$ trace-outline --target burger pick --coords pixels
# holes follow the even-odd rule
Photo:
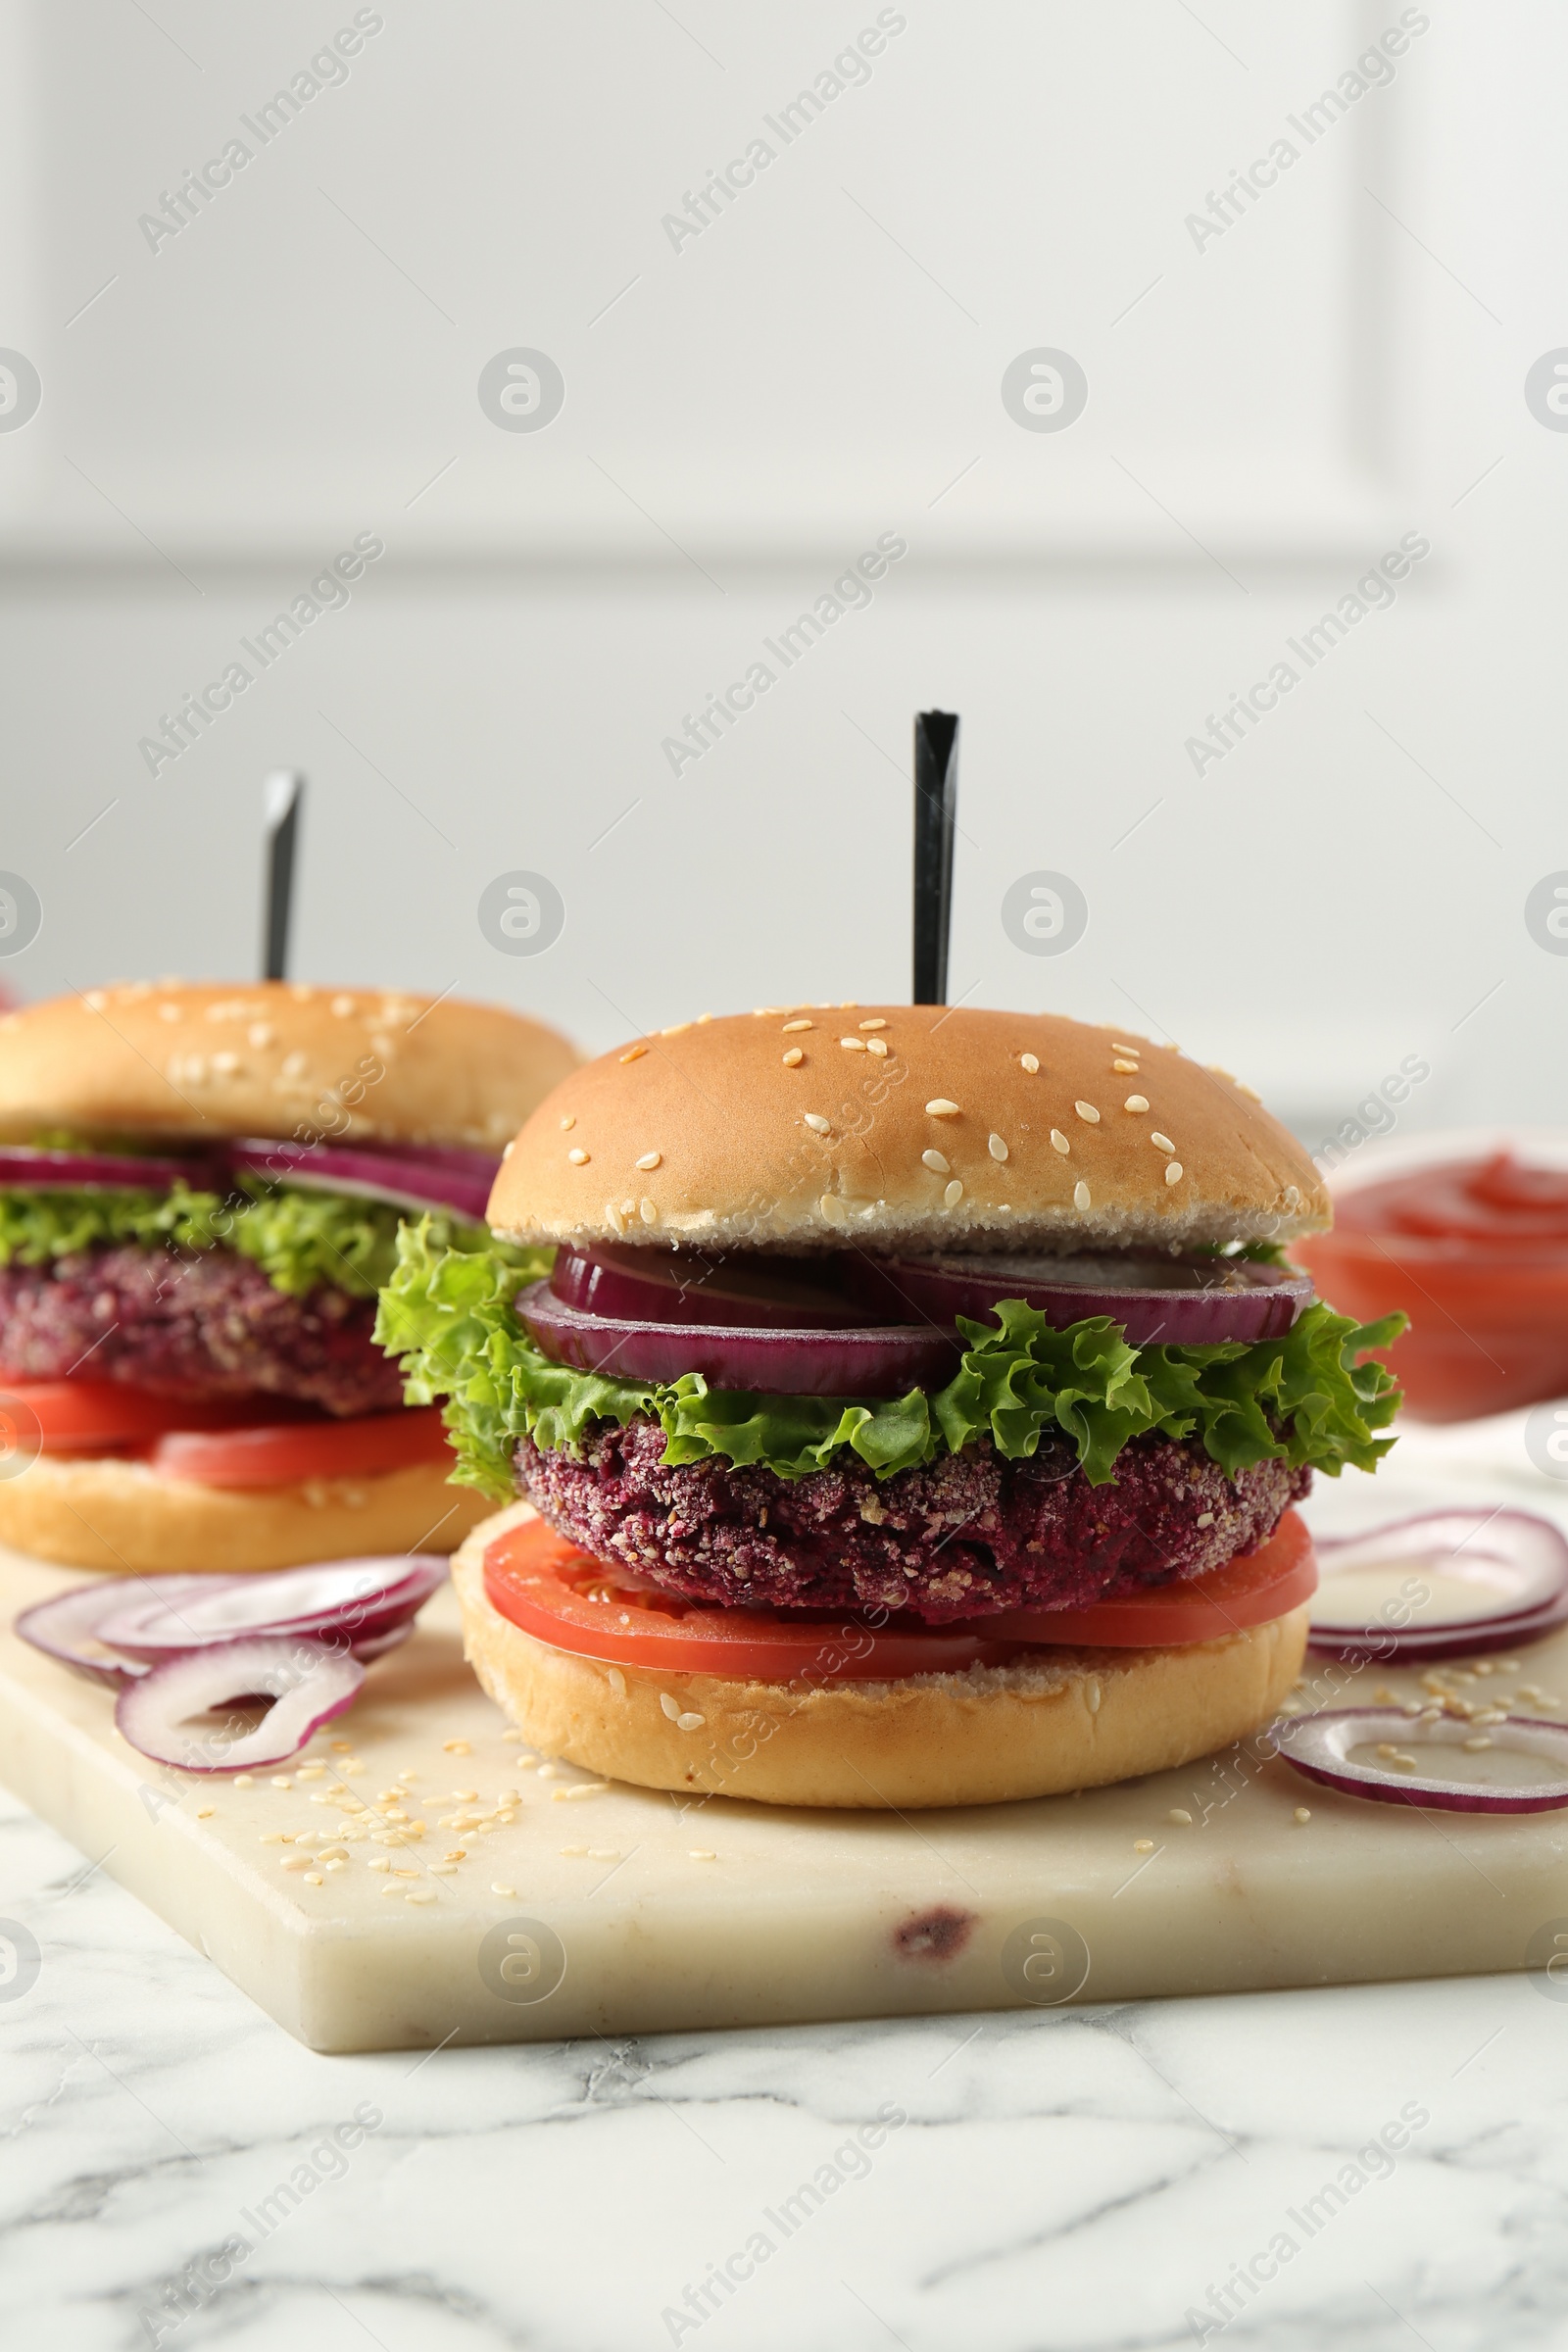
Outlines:
[[[1120,1030],[993,1010],[809,1005],[694,1023],[637,1041],[566,1075],[511,1145],[488,1204],[493,1251],[448,1249],[435,1229],[407,1223],[377,1327],[416,1404],[442,1399],[462,1480],[512,1505],[470,1536],[454,1562],[469,1657],[480,1680],[532,1743],[598,1773],[651,1787],[806,1806],[908,1808],[1038,1796],[1173,1767],[1254,1731],[1276,1712],[1299,1670],[1316,1569],[1297,1504],[1318,1471],[1376,1467],[1398,1392],[1370,1354],[1397,1329],[1337,1316],[1288,1261],[1291,1243],[1329,1224],[1328,1197],[1302,1149],[1235,1079]],[[518,1253],[553,1248],[550,1275],[524,1279]]]

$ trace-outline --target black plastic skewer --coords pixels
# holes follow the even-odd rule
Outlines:
[[[301,771],[279,769],[269,774],[264,783],[264,828],[266,844],[266,898],[263,951],[264,977],[272,981],[286,978],[293,881],[301,808],[307,779]]]
[[[913,1001],[916,1004],[944,1004],[947,1000],[948,964],[956,795],[958,715],[932,710],[917,713],[914,724]]]

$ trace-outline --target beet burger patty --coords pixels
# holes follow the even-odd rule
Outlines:
[[[443,1397],[463,1480],[525,1504],[464,1546],[458,1576],[475,1666],[529,1738],[617,1777],[793,1803],[921,1804],[1041,1793],[1180,1762],[1265,1720],[1299,1665],[1313,1567],[1295,1502],[1319,1469],[1376,1465],[1397,1394],[1368,1353],[1389,1335],[1336,1315],[1287,1260],[1290,1242],[1329,1221],[1313,1163],[1244,1088],[1169,1051],[1058,1017],[908,1007],[804,1006],[702,1023],[638,1042],[569,1074],[520,1131],[490,1196],[491,1250],[455,1253],[430,1230],[406,1227],[378,1327],[416,1403]],[[522,1278],[519,1252],[554,1249],[549,1277]]]

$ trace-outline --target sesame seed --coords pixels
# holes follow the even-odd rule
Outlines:
[[[1091,1714],[1099,1711],[1102,1698],[1102,1689],[1098,1680],[1091,1678],[1085,1688],[1085,1703]]]
[[[573,1165],[580,1166],[588,1163],[590,1155],[586,1150],[579,1146],[570,1148],[566,1155],[568,1162]]]
[[[436,1900],[435,1889],[426,1887],[416,1887],[408,1890],[405,1899],[412,1904],[426,1904]]]
[[[276,1776],[271,1779],[270,1784],[274,1788],[289,1789],[292,1786],[291,1778],[287,1776]]]
[[[448,1753],[466,1754],[471,1753],[471,1744],[468,1740],[461,1739],[454,1739],[443,1742],[443,1751]]]
[[[862,1031],[879,1031],[884,1029],[889,1025],[884,1017],[874,1017],[860,1022],[858,1026]]]
[[[662,1155],[657,1150],[642,1154],[635,1162],[637,1168],[644,1171],[653,1171],[661,1165]]]
[[[204,1819],[211,1818],[216,1808],[211,1806],[197,1807],[196,1818]]]
[[[676,1721],[682,1711],[679,1702],[666,1692],[660,1692],[660,1703],[663,1714],[671,1721]]]
[[[793,1034],[811,1030],[814,1025],[811,1020],[805,1018],[799,1018],[787,1022],[783,1024],[782,1034]]]
[[[630,1048],[617,1057],[622,1064],[628,1063],[646,1054],[648,1049],[644,1046],[639,1044]]]
[[[234,1776],[232,1786],[237,1788],[254,1786],[254,1776],[242,1773]]]
[[[935,1173],[945,1176],[951,1173],[951,1164],[943,1153],[930,1148],[921,1153],[922,1162],[926,1168]]]
[[[339,1017],[346,1017],[355,1011],[355,1001],[351,996],[339,995],[331,999],[330,1009],[333,1014]]]
[[[1482,1735],[1465,1740],[1460,1745],[1468,1752],[1479,1752],[1491,1748],[1494,1743],[1489,1736]]]
[[[850,1212],[845,1202],[837,1195],[825,1194],[819,1198],[818,1207],[826,1222],[838,1228],[842,1228],[849,1223]]]
[[[1002,1136],[994,1132],[988,1137],[988,1150],[993,1159],[999,1162],[1006,1162],[1008,1158],[1008,1146]]]
[[[1067,1138],[1060,1130],[1054,1128],[1051,1130],[1050,1140],[1054,1150],[1060,1154],[1067,1155],[1070,1152],[1070,1144]]]
[[[692,1024],[688,1022],[681,1022],[665,1027],[659,1033],[662,1036],[667,1037],[683,1034]]]
[[[659,1206],[651,1198],[643,1197],[639,1203],[639,1215],[644,1223],[651,1226],[659,1223],[660,1213]]]
[[[805,1122],[814,1133],[825,1134],[830,1133],[830,1121],[816,1112],[804,1114]]]
[[[621,1857],[620,1849],[595,1849],[589,1848],[587,1852],[587,1858],[605,1861],[619,1861]]]
[[[1182,1163],[1173,1159],[1167,1165],[1164,1172],[1164,1178],[1167,1186],[1173,1186],[1181,1181],[1184,1172]]]
[[[607,1679],[611,1687],[618,1697],[624,1697],[628,1689],[624,1674],[618,1667],[612,1666],[608,1671]]]
[[[712,1861],[717,1859],[716,1853],[710,1849],[690,1849],[689,1854],[690,1859],[701,1861]]]
[[[304,1075],[308,1066],[307,1057],[303,1052],[295,1051],[286,1055],[281,1065],[282,1075],[286,1077],[299,1077]]]
[[[887,1041],[879,1037],[872,1037],[866,1041],[866,1051],[874,1056],[884,1058],[888,1055],[890,1049]]]
[[[944,1188],[944,1206],[950,1210],[957,1205],[963,1196],[963,1187],[960,1180],[953,1179]]]
[[[867,1050],[865,1041],[858,1037],[844,1037],[840,1039],[841,1049],[863,1053]]]
[[[800,1066],[803,1062],[805,1057],[802,1049],[794,1048],[787,1051],[782,1056],[784,1066],[791,1068]]]
[[[1136,1061],[1124,1058],[1115,1058],[1111,1065],[1114,1072],[1121,1074],[1138,1074],[1140,1065]]]
[[[676,1717],[676,1728],[685,1733],[690,1733],[703,1728],[706,1722],[705,1714],[689,1710],[681,1713]]]
[[[948,1099],[938,1097],[928,1102],[925,1106],[927,1114],[940,1117],[946,1117],[959,1115],[959,1106]]]
[[[1152,1131],[1150,1140],[1155,1149],[1168,1153],[1174,1153],[1175,1146],[1169,1138],[1160,1132]]]
[[[1168,1815],[1168,1819],[1172,1824],[1182,1826],[1193,1826],[1193,1818],[1190,1812],[1182,1808],[1177,1807],[1171,1809]]]
[[[1074,1106],[1077,1115],[1088,1123],[1095,1124],[1100,1122],[1101,1114],[1097,1107],[1083,1101],[1076,1101]]]
[[[1138,1057],[1145,1049],[1141,1046],[1120,1041],[1112,1041],[1113,1052]]]
[[[560,1128],[564,1133],[573,1128],[576,1122],[574,1114],[566,1114],[560,1119]]]
[[[1299,1825],[1304,1825],[1311,1820],[1311,1814],[1309,1809],[1302,1805],[1294,1809],[1293,1820]]]
[[[1141,1853],[1147,1853],[1154,1850],[1154,1841],[1147,1838],[1134,1840],[1133,1851]]]
[[[1138,1113],[1147,1112],[1150,1106],[1148,1100],[1140,1095],[1134,1094],[1127,1098],[1124,1104],[1124,1109],[1129,1112]]]
[[[490,1890],[493,1894],[505,1897],[514,1897],[515,1891],[514,1886],[498,1883],[493,1883]]]
[[[1075,1186],[1074,1195],[1074,1205],[1080,1211],[1087,1211],[1091,1205],[1090,1188],[1086,1182],[1079,1180]]]
[[[1037,1074],[1040,1068],[1039,1057],[1030,1053],[1025,1053],[1020,1055],[1020,1064],[1023,1069],[1030,1074]]]

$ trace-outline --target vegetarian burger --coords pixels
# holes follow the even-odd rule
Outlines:
[[[453,1252],[432,1229],[407,1227],[380,1324],[419,1401],[443,1395],[464,1481],[526,1499],[467,1541],[456,1565],[471,1661],[529,1740],[591,1769],[644,1785],[819,1806],[937,1805],[1038,1795],[1176,1766],[1266,1722],[1298,1673],[1316,1569],[1296,1504],[1316,1468],[1374,1467],[1397,1392],[1361,1354],[1388,1335],[1337,1316],[1285,1261],[1285,1246],[1329,1222],[1327,1198],[1303,1151],[1236,1080],[1128,1035],[1056,1017],[960,1009],[803,1006],[695,1024],[636,1043],[573,1072],[523,1126],[490,1196],[491,1251]],[[525,1280],[522,1252],[555,1248],[550,1278]]]
[[[452,1547],[477,1514],[445,1481],[451,1458],[437,1414],[407,1409],[396,1373],[372,1339],[376,1292],[393,1268],[400,1218],[427,1216],[426,1235],[454,1253],[486,1244],[484,1204],[507,1136],[576,1058],[554,1031],[500,1008],[378,990],[187,983],[122,984],[37,1004],[0,1017],[0,1539],[46,1557],[108,1570],[262,1569],[356,1553]]]

